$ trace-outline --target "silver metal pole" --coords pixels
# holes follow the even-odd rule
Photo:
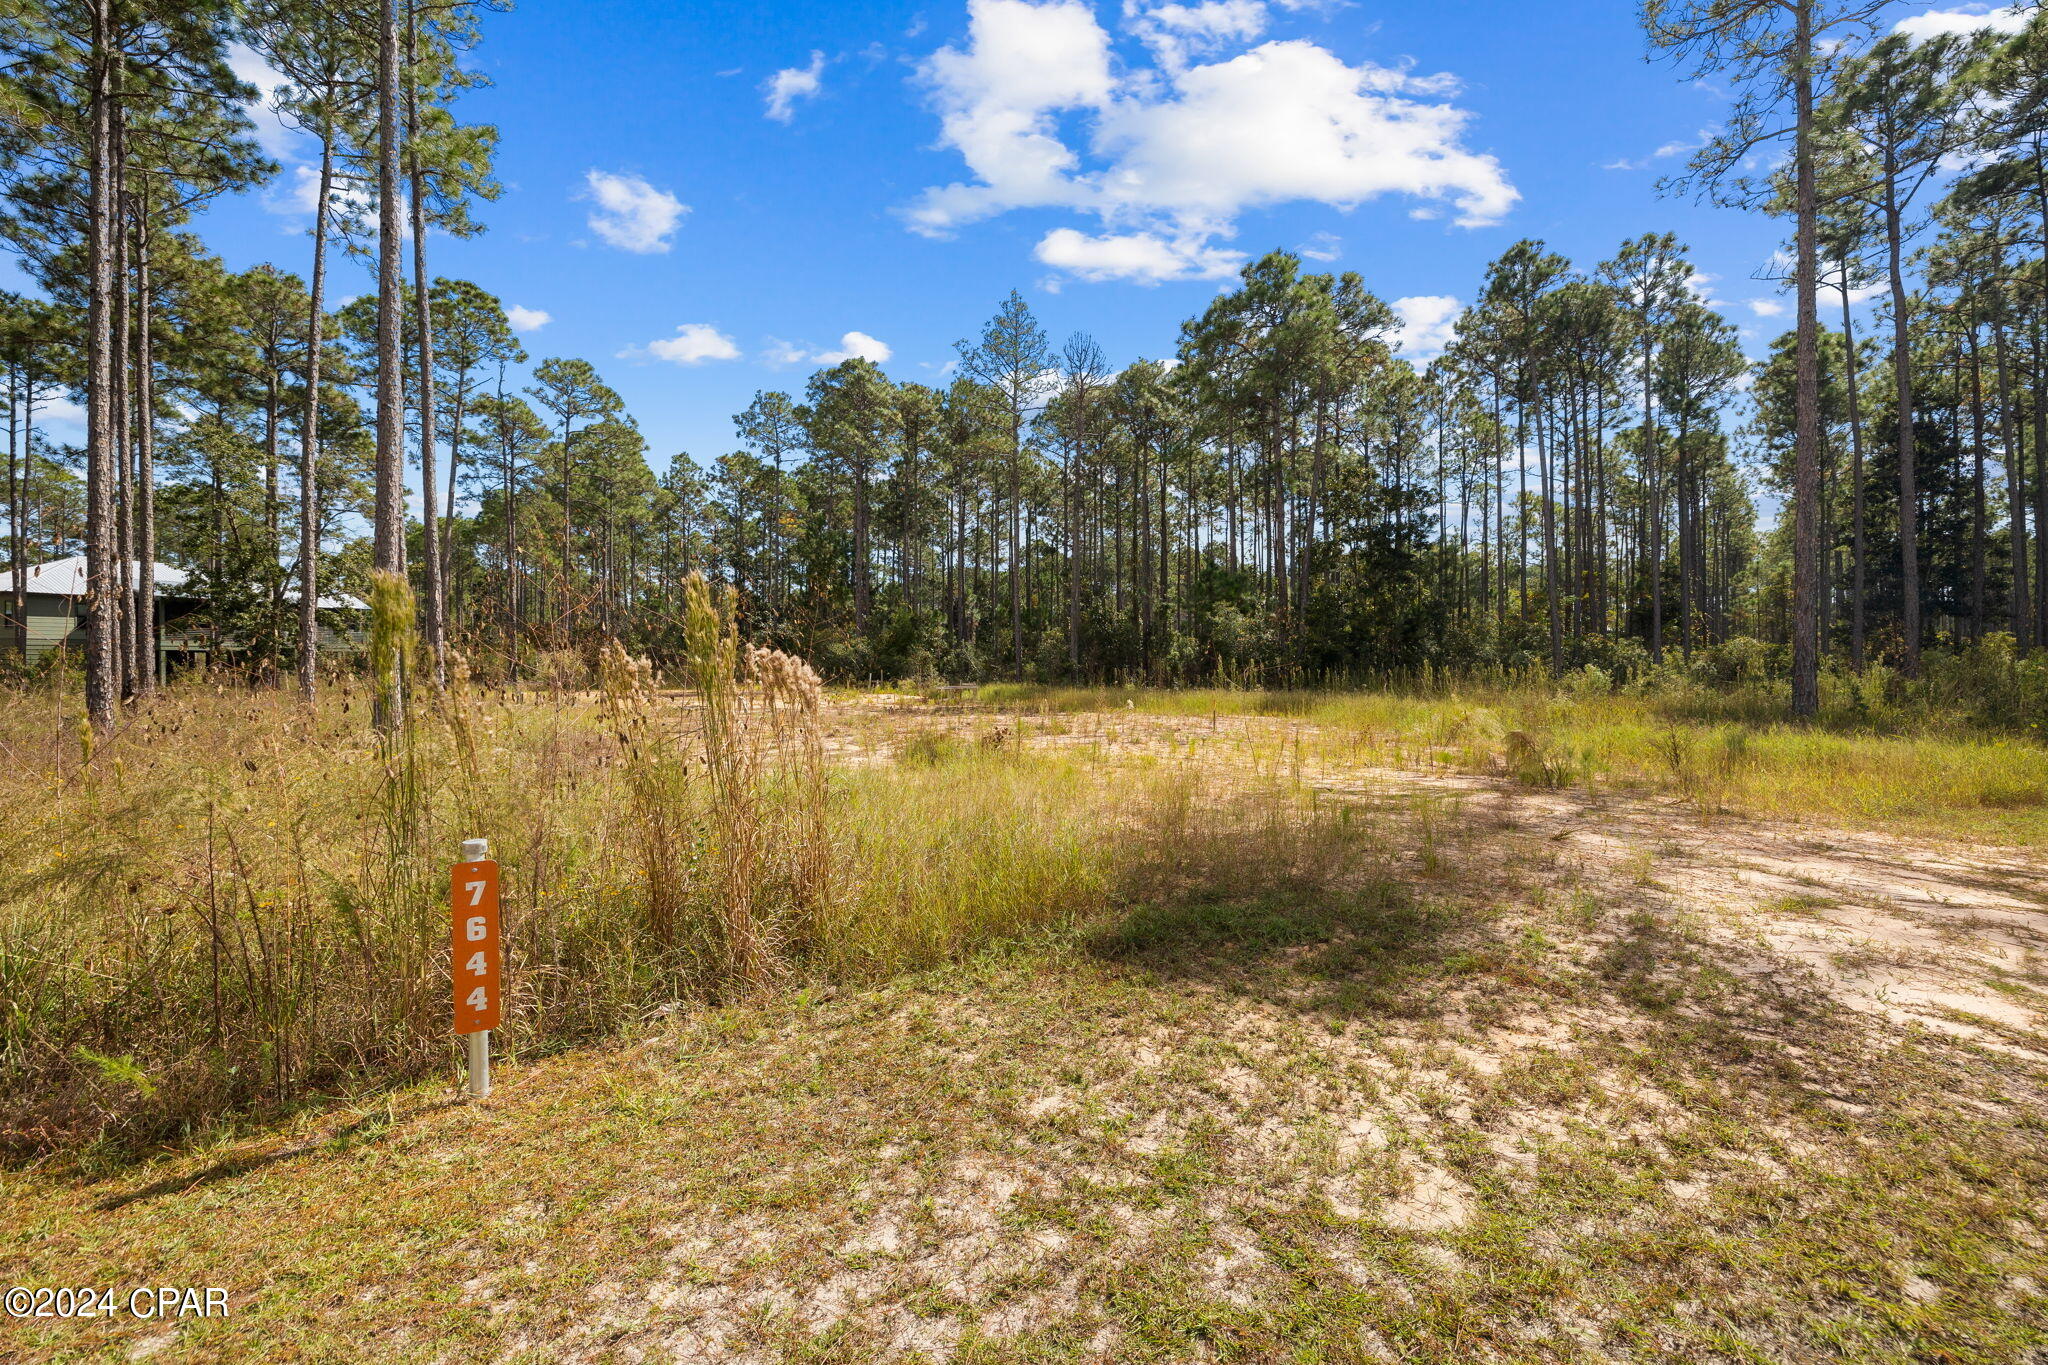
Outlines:
[[[465,1035],[467,1046],[467,1092],[472,1096],[481,1098],[490,1095],[489,1044],[490,1034],[486,1032],[477,1032]]]

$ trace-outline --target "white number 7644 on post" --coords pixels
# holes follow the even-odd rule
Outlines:
[[[454,1033],[470,1036],[470,1092],[488,1094],[487,1041],[479,1036],[501,1027],[503,990],[500,921],[499,868],[495,861],[480,857],[453,865],[451,879],[451,965]],[[481,840],[465,844],[464,854],[482,853],[486,847]]]

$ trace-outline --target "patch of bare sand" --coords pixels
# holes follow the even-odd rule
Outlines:
[[[1417,1233],[1441,1232],[1457,1228],[1471,1217],[1476,1202],[1471,1187],[1450,1172],[1416,1160],[1412,1165],[1410,1184],[1405,1194],[1382,1205],[1377,1214],[1381,1221],[1394,1228]]]
[[[1709,825],[1675,805],[1608,797],[1514,801],[1530,830],[1565,845],[1572,869],[1598,884],[1631,879],[1670,908],[1686,912],[1710,935],[1765,948],[1783,970],[1802,973],[1852,1007],[1904,1024],[1920,1024],[1994,1047],[2013,1047],[2010,1033],[2039,1034],[2046,1022],[2036,1005],[2048,987],[2048,871],[2001,850],[1932,846],[1832,830],[1823,832],[1778,823],[1720,818]],[[1991,1022],[1991,1030],[1956,1017],[1959,1012]],[[2048,1056],[2048,1036],[2034,1049]]]

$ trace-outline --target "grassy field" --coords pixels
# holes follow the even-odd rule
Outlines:
[[[604,698],[464,699],[421,719],[401,758],[363,736],[359,702],[340,696],[308,715],[288,701],[206,691],[176,697],[82,763],[73,743],[52,747],[35,735],[37,716],[15,709],[0,797],[14,814],[0,831],[0,989],[8,1010],[0,1064],[0,1142],[21,1151],[190,1140],[245,1113],[279,1113],[309,1094],[344,1093],[365,1079],[424,1075],[446,1056],[446,868],[464,837],[487,836],[505,872],[508,916],[516,923],[510,1044],[532,1051],[600,1038],[676,1001],[707,1002],[818,981],[857,982],[947,960],[984,942],[1097,912],[1186,799],[1170,771],[1110,775],[1058,756],[1000,753],[973,765],[936,746],[879,767],[850,754],[815,769],[764,721],[723,783],[703,753],[701,714],[683,705],[625,721]]]
[[[1658,714],[1636,699],[990,692],[965,705],[778,694],[736,663],[726,698],[666,693],[623,666],[593,693],[423,695],[403,746],[371,743],[361,696],[337,689],[310,715],[284,699],[190,685],[88,755],[41,694],[0,701],[5,1049],[0,1279],[10,1284],[224,1287],[226,1319],[0,1322],[6,1360],[1404,1361],[2025,1362],[2048,1348],[2048,882],[2040,868],[2040,751],[1962,737],[1799,732]],[[506,864],[514,1004],[495,1096],[457,1100],[440,883],[458,839],[479,833]],[[1699,758],[1658,763],[1675,733]],[[1830,751],[1833,776],[1795,776]]]
[[[1464,771],[1503,774],[1533,785],[1597,784],[1679,794],[1706,809],[1885,828],[2031,848],[2048,848],[2048,746],[2025,735],[1971,733],[1958,727],[1922,726],[1898,732],[1873,728],[1845,709],[1818,727],[1793,725],[1755,699],[1690,691],[1675,696],[1559,693],[1546,689],[1460,689],[1443,693],[1100,689],[1059,689],[1010,685],[979,688],[974,703],[1035,713],[1139,711],[1190,718],[1249,715],[1299,720],[1324,750],[1368,752],[1396,764],[1448,765]]]

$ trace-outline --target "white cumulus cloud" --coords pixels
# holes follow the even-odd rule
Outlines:
[[[863,359],[878,365],[887,362],[893,356],[893,349],[886,343],[862,331],[850,330],[843,334],[837,346],[832,348],[815,349],[770,337],[761,355],[762,362],[776,368],[807,363],[822,365],[835,365],[851,359]]]
[[[941,123],[941,142],[962,156],[971,178],[929,189],[905,211],[912,229],[934,236],[1016,208],[1062,208],[1095,216],[1104,230],[1093,236],[1068,228],[1041,240],[1037,254],[1071,257],[1084,278],[1207,278],[1227,254],[1214,244],[1233,235],[1237,217],[1248,210],[1291,201],[1319,202],[1346,209],[1382,195],[1411,197],[1469,227],[1497,222],[1520,197],[1496,159],[1464,145],[1469,113],[1449,102],[1456,81],[1366,62],[1354,65],[1305,40],[1268,41],[1232,56],[1219,55],[1262,34],[1267,9],[1248,0],[1127,4],[1126,21],[1155,50],[1154,66],[1119,67],[1091,6],[1078,0],[970,0],[968,42],[936,51],[921,68]]]
[[[53,436],[60,441],[75,443],[85,441],[88,415],[84,405],[66,396],[60,395],[37,404],[33,415],[38,431],[47,436]]]
[[[1121,103],[1106,114],[1100,140],[1116,161],[1104,187],[1117,206],[1148,209],[1198,221],[1222,221],[1249,207],[1302,199],[1349,206],[1385,193],[1450,201],[1459,222],[1473,226],[1498,220],[1518,197],[1494,160],[1458,146],[1467,113],[1446,104],[1408,100],[1397,93],[1411,88],[1407,74],[1370,65],[1354,68],[1314,43],[1290,41],[1266,44],[1226,62],[1197,66],[1176,77],[1172,99]]]
[[[588,217],[588,225],[605,243],[626,251],[642,254],[666,253],[671,245],[669,239],[689,209],[672,194],[656,188],[641,176],[592,170],[586,173],[586,189],[580,197],[593,201],[596,206]]]
[[[275,182],[265,193],[260,203],[266,211],[283,217],[311,219],[318,207],[320,178],[316,167],[303,164],[290,166],[290,175]],[[328,209],[331,223],[357,234],[375,234],[378,223],[378,205],[367,187],[337,176],[330,185]],[[409,240],[412,231],[408,196],[401,196],[399,229],[402,238]],[[292,232],[300,230],[294,226],[285,230]]]
[[[1126,0],[1124,11],[1128,29],[1151,49],[1162,65],[1173,68],[1184,67],[1191,57],[1211,52],[1232,41],[1251,41],[1265,31],[1268,15],[1262,0],[1204,0],[1200,3],[1139,4],[1137,0]]]
[[[1245,254],[1207,246],[1198,240],[1172,240],[1150,232],[1090,235],[1071,228],[1057,228],[1047,234],[1034,249],[1036,260],[1088,281],[1124,280],[1153,285],[1167,280],[1226,278],[1241,270]]]
[[[510,305],[506,311],[506,317],[512,330],[519,333],[535,332],[553,320],[551,314],[543,310],[532,309],[517,305]]]
[[[766,118],[786,123],[793,119],[795,106],[799,101],[814,97],[820,92],[826,59],[824,52],[813,50],[808,67],[779,69],[762,84]]]
[[[1995,9],[1973,4],[1950,10],[1936,10],[1903,18],[1894,26],[1894,31],[1917,43],[1942,35],[1967,35],[1986,28],[2002,34],[2018,33],[2025,25],[2025,16],[2020,5]]]
[[[1455,296],[1440,296],[1411,296],[1394,300],[1392,306],[1400,321],[1397,348],[1398,354],[1415,359],[1430,359],[1442,353],[1455,338],[1455,323],[1463,307]]]
[[[1755,316],[1762,318],[1779,317],[1785,315],[1786,307],[1782,300],[1770,298],[1759,298],[1745,301],[1747,306]]]
[[[304,164],[291,167],[289,176],[275,183],[266,191],[262,201],[263,207],[269,212],[286,216],[312,216],[317,206],[319,178],[317,170]]]
[[[1106,107],[1116,86],[1110,71],[1110,43],[1088,5],[1071,0],[1036,5],[1025,0],[970,0],[972,41],[966,50],[943,47],[923,67],[941,116],[942,141],[959,151],[979,181],[931,189],[908,215],[914,228],[937,236],[959,224],[1016,207],[1071,204],[1084,196],[1068,174],[1079,166],[1078,156],[1061,140],[1055,116],[1066,110]]]
[[[893,354],[891,346],[859,330],[852,330],[843,334],[837,349],[819,353],[814,358],[820,363],[829,365],[838,364],[850,359],[863,359],[878,365],[889,360]]]
[[[734,340],[709,323],[690,323],[679,325],[676,336],[657,339],[642,347],[629,347],[617,353],[622,358],[653,358],[683,365],[695,365],[707,362],[740,359],[741,352]]]

